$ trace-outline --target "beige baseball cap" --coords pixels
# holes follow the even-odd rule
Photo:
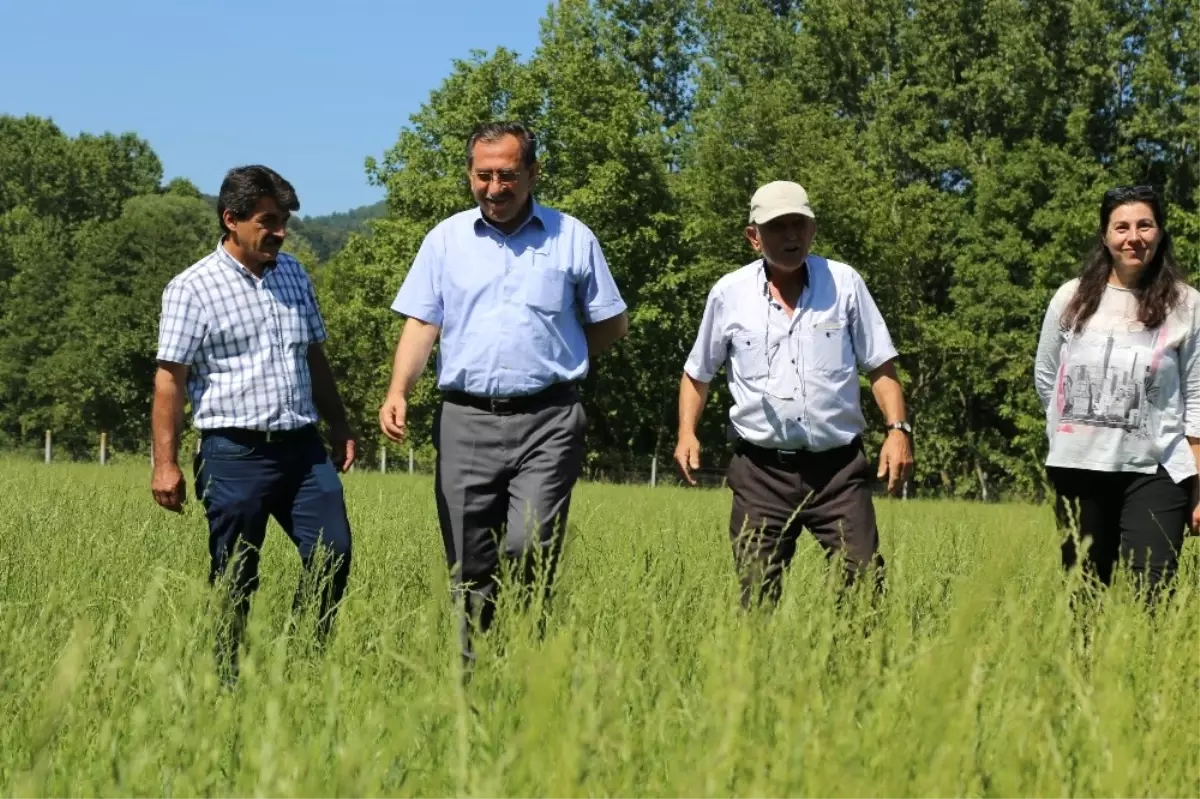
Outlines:
[[[806,190],[798,183],[787,181],[774,181],[761,186],[751,198],[749,220],[750,224],[763,224],[778,217],[790,214],[800,214],[815,219]]]

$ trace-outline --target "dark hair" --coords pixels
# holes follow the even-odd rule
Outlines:
[[[501,121],[484,123],[476,126],[468,140],[466,151],[468,168],[473,164],[473,149],[477,141],[495,142],[508,135],[515,136],[520,143],[522,164],[527,167],[532,166],[537,160],[536,150],[537,144],[535,135],[522,123],[513,121]]]
[[[1166,229],[1165,209],[1151,186],[1119,186],[1106,191],[1100,206],[1100,226],[1097,240],[1084,259],[1077,288],[1062,317],[1063,327],[1078,332],[1097,310],[1112,270],[1112,259],[1104,240],[1112,213],[1117,207],[1134,203],[1146,203],[1151,209],[1161,234],[1155,254],[1142,272],[1135,293],[1138,305],[1138,320],[1149,329],[1158,328],[1180,300],[1183,275],[1173,257],[1170,234]]]
[[[233,168],[226,173],[220,188],[217,207],[219,225],[223,233],[227,232],[223,217],[227,208],[238,220],[246,220],[253,212],[260,198],[272,197],[281,208],[293,213],[299,210],[300,206],[294,187],[274,170],[262,165],[252,165]]]

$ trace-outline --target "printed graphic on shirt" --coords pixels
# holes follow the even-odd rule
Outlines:
[[[1136,330],[1117,334],[1110,332],[1083,333],[1067,344],[1068,353],[1063,362],[1056,391],[1061,432],[1071,432],[1072,425],[1118,429],[1139,438],[1148,436],[1148,420],[1158,398],[1154,380],[1160,355],[1159,331]]]

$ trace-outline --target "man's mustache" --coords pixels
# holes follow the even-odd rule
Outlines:
[[[485,195],[485,199],[490,202],[499,202],[503,200],[506,200],[512,197],[512,192],[506,191],[496,195]]]

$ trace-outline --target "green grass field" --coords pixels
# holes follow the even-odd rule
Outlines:
[[[727,542],[728,493],[584,485],[576,493],[573,524],[547,635],[539,641],[525,615],[503,612],[501,627],[481,647],[478,673],[465,689],[458,679],[458,650],[429,478],[352,474],[345,479],[356,550],[350,589],[331,648],[319,658],[286,633],[299,562],[290,542],[272,522],[241,680],[233,693],[221,691],[212,666],[205,522],[194,502],[180,518],[153,506],[145,467],[52,465],[0,460],[0,791],[8,795],[97,795],[1010,796],[1196,796],[1200,791],[1200,600],[1197,540],[1189,539],[1178,594],[1152,617],[1121,582],[1103,598],[1088,596],[1079,621],[1070,612],[1050,508],[883,500],[879,508],[890,590],[876,615],[868,617],[862,595],[838,611],[821,551],[806,537],[775,614],[740,612]]]

